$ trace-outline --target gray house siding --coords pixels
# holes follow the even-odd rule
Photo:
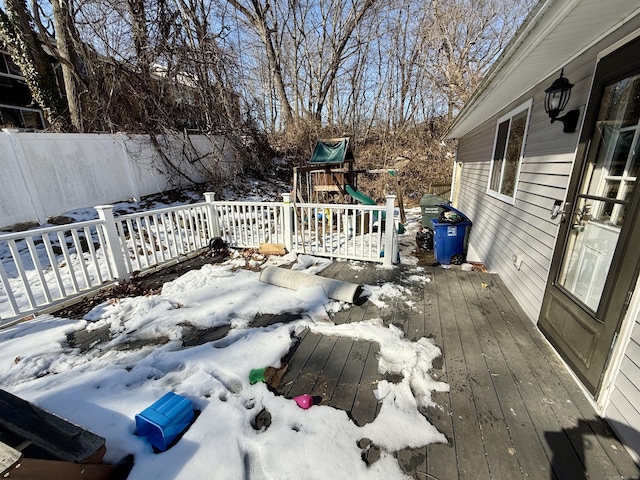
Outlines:
[[[458,159],[464,164],[457,207],[472,219],[473,225],[469,238],[470,256],[478,256],[469,260],[481,260],[490,271],[499,273],[511,287],[512,291],[531,320],[537,322],[557,232],[557,221],[550,220],[549,211],[555,199],[564,200],[578,135],[555,136],[554,141],[563,144],[553,147],[556,154],[549,156],[543,152],[550,148],[549,141],[543,140],[549,122],[542,105],[543,94],[522,97],[459,141]],[[529,99],[534,98],[517,189],[516,200],[513,205],[489,195],[487,189],[497,118]],[[512,261],[512,255],[523,255],[519,271]],[[561,125],[552,126],[562,134]]]
[[[541,307],[558,230],[558,220],[550,219],[550,210],[555,200],[564,201],[575,158],[581,124],[590,89],[598,53],[627,32],[619,32],[581,55],[564,67],[564,74],[574,85],[566,111],[578,108],[581,114],[577,131],[571,134],[563,133],[561,122],[551,124],[544,108],[544,91],[560,73],[555,73],[539,85],[505,107],[459,140],[457,160],[464,165],[457,207],[474,221],[469,240],[469,260],[481,260],[489,270],[501,274],[533,323],[537,322]],[[529,100],[533,99],[523,157],[517,185],[516,199],[513,205],[487,194],[488,179],[498,118]],[[519,271],[512,260],[513,255],[522,255],[522,263]]]

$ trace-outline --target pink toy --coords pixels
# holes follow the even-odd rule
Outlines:
[[[300,408],[307,409],[313,405],[313,397],[307,394],[303,394],[293,398],[296,402]]]

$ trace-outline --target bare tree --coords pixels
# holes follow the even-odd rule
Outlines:
[[[0,10],[0,35],[23,70],[36,100],[45,110],[48,120],[61,130],[142,132],[183,138],[186,131],[228,135],[234,148],[258,165],[259,151],[266,151],[265,133],[287,152],[308,150],[319,135],[348,133],[362,145],[364,141],[376,143],[375,154],[386,159],[396,156],[428,158],[443,156],[440,149],[428,146],[461,108],[522,21],[533,0],[286,0],[33,0],[3,0],[6,12]],[[64,97],[55,88],[56,79],[41,40],[61,65],[64,78]]]
[[[250,0],[245,4],[238,0],[227,0],[246,20],[259,36],[263,44],[268,64],[270,79],[273,83],[273,87],[279,102],[280,110],[285,126],[293,124],[293,112],[285,86],[281,61],[282,53],[281,44],[278,40],[279,27],[278,20],[274,15],[274,8],[270,0]]]
[[[80,43],[74,20],[72,9],[71,0],[51,0],[55,30],[55,51],[63,73],[63,82],[70,119],[73,129],[79,132],[85,131],[83,124],[83,110],[80,97],[83,86],[83,82],[78,71],[79,63],[77,53]]]
[[[513,35],[531,4],[531,0],[498,1],[494,0],[432,0],[423,6],[425,15],[421,30],[425,51],[422,60],[419,64],[429,79],[439,90],[446,104],[444,108],[449,121],[464,104],[474,90],[485,73]]]
[[[263,52],[268,64],[269,84],[273,86],[278,102],[279,111],[285,127],[302,120],[322,121],[330,95],[333,102],[343,101],[337,83],[340,75],[346,72],[346,63],[358,56],[358,50],[369,40],[358,34],[373,16],[376,0],[351,0],[347,2],[338,2],[330,0],[319,0],[312,2],[290,0],[285,3],[273,3],[269,0],[254,0],[243,3],[239,0],[226,0],[243,18],[253,33],[257,35],[263,46]],[[334,111],[334,104],[329,108]]]

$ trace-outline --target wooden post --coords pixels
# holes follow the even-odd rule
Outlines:
[[[402,191],[400,185],[399,177],[398,175],[398,171],[396,170],[393,176],[395,180],[395,184],[397,199],[398,204],[400,213],[400,217],[402,224],[406,223],[406,216],[403,201]]]

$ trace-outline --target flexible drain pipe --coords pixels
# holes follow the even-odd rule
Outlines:
[[[295,290],[302,285],[320,285],[323,289],[328,298],[353,303],[357,301],[363,290],[361,285],[328,278],[273,266],[269,266],[262,270],[259,278],[261,282]]]

